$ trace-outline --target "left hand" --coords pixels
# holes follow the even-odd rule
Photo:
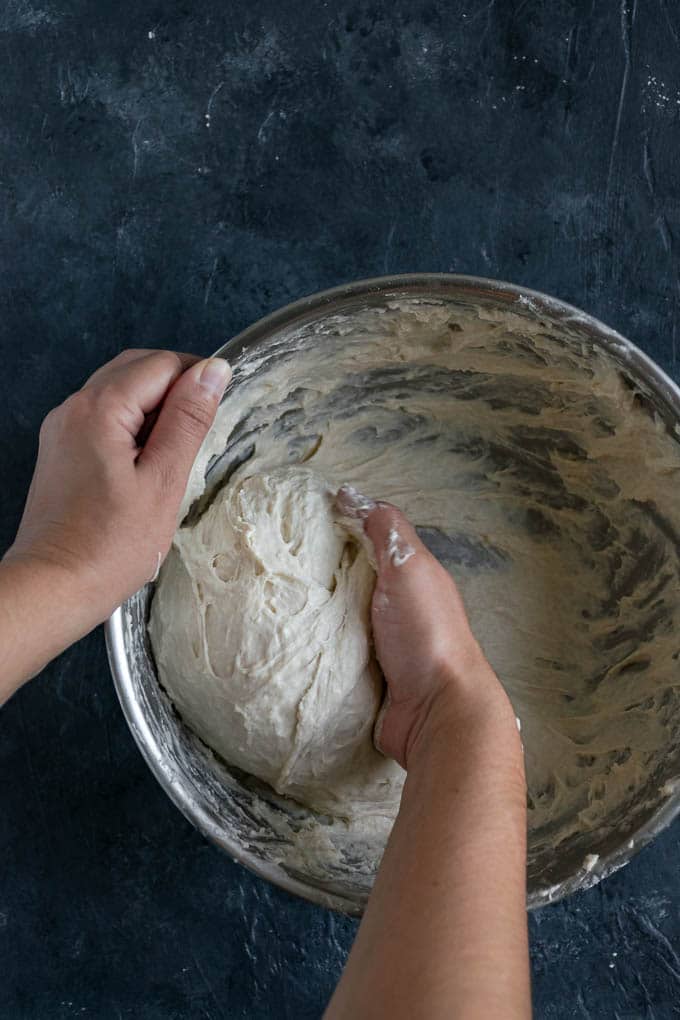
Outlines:
[[[199,360],[191,356],[164,351],[128,350],[98,370],[81,389],[48,415],[41,428],[38,458],[19,531],[4,560],[47,568],[65,582],[68,591],[77,591],[82,633],[104,620],[112,610],[154,576],[171,543],[189,472],[232,373],[224,359]]]

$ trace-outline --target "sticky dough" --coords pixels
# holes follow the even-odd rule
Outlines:
[[[183,510],[200,500],[175,538],[152,608],[151,633],[161,679],[191,726],[226,758],[309,803],[339,808],[359,832],[373,815],[394,816],[400,775],[370,752],[370,730],[379,697],[365,637],[370,573],[361,553],[351,563],[344,537],[331,522],[324,490],[298,469],[311,470],[333,488],[350,481],[360,492],[397,503],[418,526],[422,537],[460,584],[475,633],[513,701],[524,741],[529,785],[530,868],[551,861],[559,845],[598,847],[631,820],[633,808],[652,798],[679,746],[678,658],[680,651],[678,447],[620,364],[569,327],[547,324],[535,315],[434,301],[404,300],[347,316],[337,316],[273,339],[268,348],[237,357],[234,389],[224,403],[192,475]],[[210,492],[219,478],[228,479],[208,511]],[[202,500],[207,466],[219,455]]]
[[[396,810],[403,781],[403,770],[373,749],[372,732],[384,685],[371,651],[369,612],[375,577],[367,555],[334,508],[334,494],[321,476],[308,469],[284,468],[236,482],[221,491],[194,527],[179,530],[154,602],[150,629],[161,677],[183,717],[204,740],[227,760],[270,784],[275,790],[320,810],[342,815],[357,814],[379,802]]]

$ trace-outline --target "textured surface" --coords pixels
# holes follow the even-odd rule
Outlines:
[[[0,541],[10,541],[27,487],[40,417],[98,364],[131,342],[209,351],[251,320],[294,297],[351,278],[415,269],[454,270],[504,277],[554,293],[598,315],[639,343],[676,377],[680,209],[674,158],[680,138],[680,14],[670,0],[618,4],[493,0],[300,5],[293,0],[149,5],[77,0],[5,0],[0,7],[3,100],[0,110],[0,247],[1,443]],[[125,728],[109,680],[100,634],[69,651],[0,715],[0,955],[0,1014],[9,1017],[316,1017],[332,990],[354,933],[354,923],[291,899],[247,875],[194,833],[152,781]],[[680,1015],[680,828],[676,827],[600,888],[533,916],[531,927],[537,1017],[665,1018]]]

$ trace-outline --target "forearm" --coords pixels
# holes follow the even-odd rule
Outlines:
[[[410,765],[401,806],[365,915],[344,974],[328,1011],[328,1018],[383,1017],[395,1020],[417,1016],[515,1020],[530,1016],[525,895],[526,807],[521,747],[511,708],[502,694],[480,710],[462,711],[450,719],[438,719],[430,734],[424,734],[418,755]]]
[[[46,563],[38,563],[14,556],[10,553],[0,563],[0,704],[4,703],[24,682],[38,673],[48,662],[85,633],[89,629],[84,622],[83,605],[63,569]]]

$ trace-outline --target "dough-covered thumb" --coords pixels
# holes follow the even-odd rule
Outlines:
[[[364,521],[364,530],[373,545],[379,576],[405,569],[409,564],[414,565],[417,558],[430,555],[428,551],[419,538],[413,526],[399,510],[390,504],[381,502],[376,504],[374,509],[367,514]]]
[[[212,423],[221,398],[232,377],[231,367],[223,358],[211,358],[199,362],[188,369],[173,384],[166,397],[139,459],[142,466],[159,469],[165,479],[176,479],[179,484],[184,485],[200,447]]]

